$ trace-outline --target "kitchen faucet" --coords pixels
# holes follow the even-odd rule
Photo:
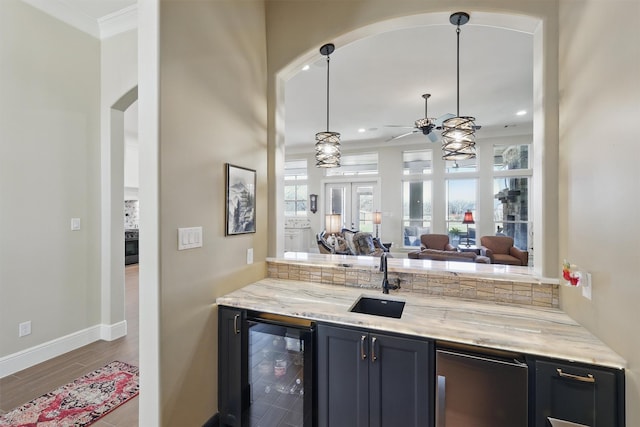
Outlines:
[[[384,272],[383,280],[382,285],[383,294],[389,294],[389,289],[394,290],[400,288],[399,284],[395,285],[390,285],[388,279],[388,269],[387,252],[383,252],[380,258],[380,264],[379,271]]]

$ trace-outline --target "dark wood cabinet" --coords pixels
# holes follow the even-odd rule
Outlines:
[[[319,324],[318,329],[318,427],[356,427],[433,426],[433,344],[428,340]]]
[[[553,360],[535,360],[535,427],[551,427],[550,418],[576,423],[592,427],[623,427],[625,422],[624,415],[624,371],[604,368]]]
[[[243,367],[247,357],[242,352],[245,335],[242,327],[245,316],[244,310],[233,309],[220,306],[219,311],[218,346],[219,350],[218,355],[218,397],[218,405],[221,426],[241,427],[243,384],[247,384],[247,379],[243,377],[245,373]]]

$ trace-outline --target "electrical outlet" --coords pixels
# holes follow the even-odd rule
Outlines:
[[[252,264],[253,262],[253,248],[248,248],[247,251],[246,260],[247,264]]]
[[[31,321],[27,321],[19,324],[19,332],[18,336],[21,337],[27,336],[27,335],[31,334]]]
[[[591,273],[586,272],[582,279],[583,283],[581,283],[582,292],[582,296],[590,300],[592,299],[592,280]]]

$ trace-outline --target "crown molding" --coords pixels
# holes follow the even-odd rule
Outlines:
[[[126,8],[100,18],[96,19],[78,10],[59,0],[21,0],[26,3],[55,18],[98,39],[104,39],[115,35],[119,33],[137,28],[137,5],[135,4]]]
[[[138,13],[137,3],[108,15],[102,17],[98,19],[98,23],[100,31],[100,38],[103,39],[128,31],[137,29]]]

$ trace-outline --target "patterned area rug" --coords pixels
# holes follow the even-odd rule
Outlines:
[[[5,414],[0,417],[0,427],[72,427],[88,426],[139,393],[139,368],[123,362],[115,361],[103,367],[34,400]]]

